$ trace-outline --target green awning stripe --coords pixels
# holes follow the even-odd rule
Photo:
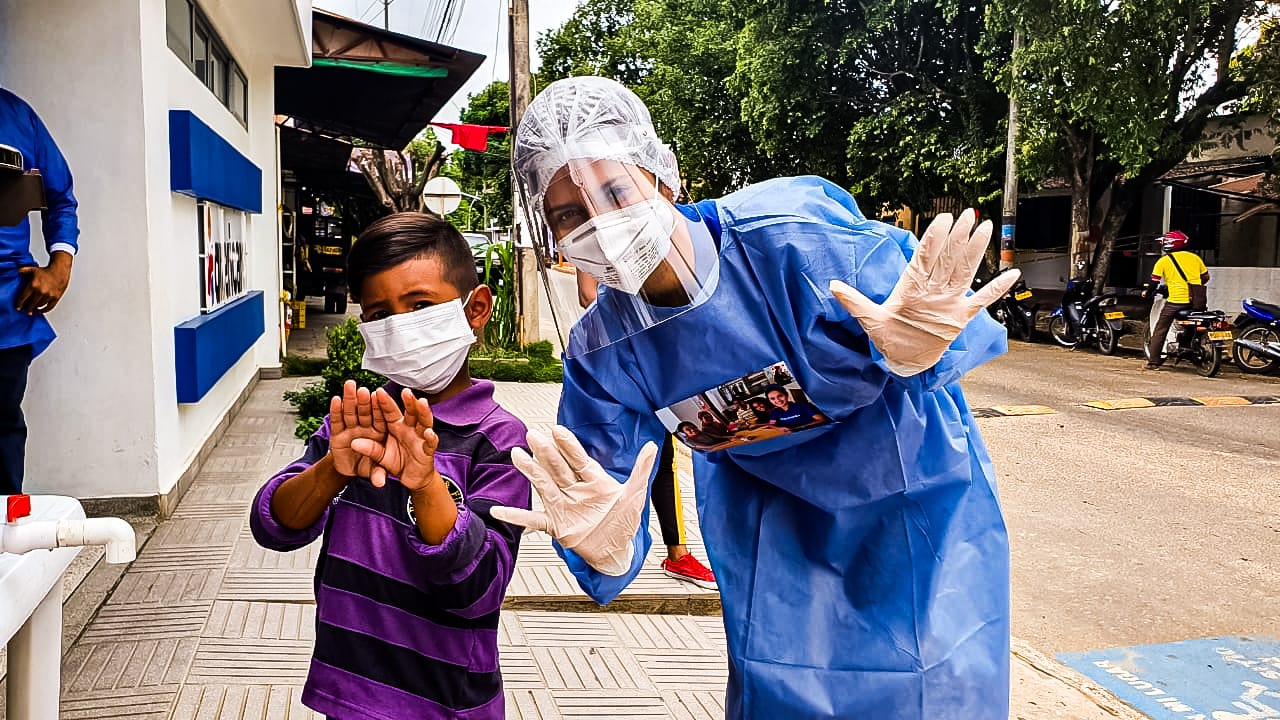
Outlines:
[[[418,66],[392,62],[378,62],[358,61],[324,58],[313,58],[313,67],[338,67],[349,68],[394,76],[428,78],[440,78],[447,77],[449,71],[445,68]]]

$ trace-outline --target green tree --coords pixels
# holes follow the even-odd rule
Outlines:
[[[1261,113],[1268,116],[1273,130],[1280,135],[1280,19],[1273,16],[1262,23],[1257,42],[1241,51],[1237,59],[1237,69],[1250,82],[1250,93],[1241,107],[1243,113]],[[1273,156],[1275,162],[1269,176],[1271,193],[1280,197],[1280,145]]]
[[[444,147],[437,140],[431,128],[425,128],[403,151],[397,152],[380,148],[358,147],[354,150],[352,158],[382,205],[391,212],[419,211],[423,209],[422,190],[427,181],[438,174],[444,161]]]
[[[609,77],[633,88],[641,85],[652,64],[645,54],[636,51],[635,14],[634,0],[587,0],[580,4],[573,14],[562,26],[544,33],[537,41],[541,63],[538,78],[546,83],[571,76],[594,75]]]
[[[460,150],[452,154],[446,174],[458,181],[463,191],[481,198],[475,203],[473,224],[481,223],[486,210],[490,224],[509,226],[512,222],[512,192],[510,162],[510,134],[496,134],[489,137],[487,150],[483,152]],[[495,126],[506,126],[510,124],[509,110],[510,106],[508,84],[503,80],[491,84],[476,94],[469,96],[466,107],[460,115],[460,122],[464,123]],[[459,215],[453,214],[455,222]]]
[[[1247,96],[1249,82],[1234,60],[1237,29],[1264,11],[1267,3],[1241,0],[994,0],[987,30],[1002,33],[996,43],[1015,28],[1023,34],[1023,46],[1004,71],[1018,97],[1022,125],[1018,142],[1024,177],[1067,177],[1073,188],[1071,260],[1091,264],[1093,278],[1100,288],[1108,274],[1110,257],[1124,221],[1145,188],[1183,160],[1199,142],[1206,124],[1216,113]],[[1100,229],[1101,242],[1095,253],[1088,242],[1091,230]]]
[[[963,4],[933,0],[880,0],[856,3],[827,0],[590,0],[562,27],[541,39],[545,73],[551,77],[582,73],[605,74],[633,87],[649,106],[660,134],[674,145],[687,183],[695,196],[718,195],[750,182],[785,174],[819,174],[855,191],[870,208],[885,202],[923,208],[944,193],[973,204],[992,199],[998,190],[1005,100],[977,50],[982,31],[983,2]]]
[[[649,107],[660,136],[670,142],[677,155],[683,177],[693,198],[717,197],[749,183],[784,174],[795,174],[797,166],[785,157],[774,157],[757,140],[743,114],[742,98],[726,86],[738,67],[738,40],[746,22],[730,0],[636,0],[636,19],[629,29],[631,46],[649,55],[649,72],[641,86],[634,88]]]

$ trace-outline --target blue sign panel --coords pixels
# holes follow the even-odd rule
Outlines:
[[[1118,697],[1155,720],[1280,720],[1280,641],[1266,638],[1223,637],[1077,653],[1059,653],[1058,658],[1114,693]]]

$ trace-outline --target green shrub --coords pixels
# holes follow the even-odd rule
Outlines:
[[[358,322],[356,318],[348,318],[343,324],[332,327],[327,332],[327,364],[321,374],[328,392],[334,395],[340,395],[345,380],[354,379],[359,386],[373,389],[379,387],[388,382],[384,376],[362,369],[363,354],[365,349],[363,339],[358,329]]]
[[[524,382],[562,382],[563,368],[560,362],[553,357],[553,347],[549,341],[539,341],[529,345],[521,352],[489,347],[478,349],[473,353],[469,361],[469,367],[473,377],[494,380]]]
[[[323,423],[323,415],[318,417],[300,417],[295,428],[294,435],[300,439],[307,440],[320,428]]]
[[[283,399],[292,404],[301,418],[323,417],[328,411],[329,402],[332,395],[323,382],[315,382],[298,391],[288,391],[283,394]]]
[[[548,362],[556,362],[553,356],[554,348],[550,341],[543,340],[532,343],[526,346],[525,351],[529,358],[541,360]]]
[[[327,359],[321,358],[311,358],[291,356],[286,356],[283,360],[283,374],[288,377],[319,376],[327,364]]]

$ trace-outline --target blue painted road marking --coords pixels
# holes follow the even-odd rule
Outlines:
[[[1116,648],[1078,653],[1061,653],[1058,658],[1114,693],[1121,699],[1156,720],[1280,720],[1280,641],[1268,638],[1221,637],[1154,645]]]

